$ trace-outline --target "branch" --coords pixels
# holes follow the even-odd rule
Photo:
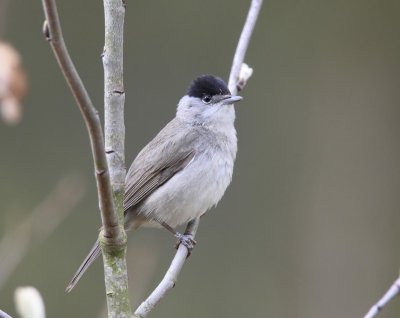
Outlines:
[[[123,39],[125,7],[121,0],[104,0],[105,26],[105,44],[102,56],[104,71],[104,95],[105,117],[105,145],[110,172],[111,181],[114,192],[120,192],[123,201],[125,179],[125,165],[124,146],[125,138],[124,115],[124,108],[125,96],[123,78]],[[123,209],[121,209],[120,217],[123,217]]]
[[[134,240],[127,245],[127,264],[129,264],[129,272],[128,270],[129,280],[134,282],[134,284],[129,284],[130,303],[136,304],[146,296],[148,283],[152,277],[156,270],[160,254],[159,246],[154,238],[148,238],[145,245],[139,240]],[[107,317],[107,304],[106,302],[99,307],[101,307],[96,316],[98,318],[103,318]]]
[[[256,22],[262,5],[263,0],[252,0],[250,8],[237,46],[233,61],[229,78],[228,87],[232,94],[236,95],[238,91],[242,89],[247,82],[243,82],[243,78],[240,78],[240,75],[245,56],[254,28]]]
[[[383,308],[386,304],[387,304],[396,296],[400,293],[400,278],[398,278],[392,285],[379,301],[376,304],[372,306],[368,312],[364,317],[365,318],[372,318],[376,316]]]
[[[0,291],[6,281],[29,250],[33,244],[38,244],[46,240],[57,227],[76,206],[84,196],[86,189],[80,176],[64,176],[47,196],[17,227],[7,232],[0,242]]]
[[[139,306],[135,312],[135,316],[142,318],[146,317],[151,311],[165,295],[168,291],[174,287],[177,280],[179,274],[188,256],[188,249],[182,244],[180,244],[177,251],[175,256],[171,264],[164,277],[159,284],[146,300]],[[194,238],[198,228],[199,224],[199,217],[189,223],[186,229],[185,234],[191,235]]]
[[[13,318],[5,312],[1,310],[0,311],[0,318]]]
[[[106,156],[105,154],[103,134],[100,121],[97,110],[95,109],[74,65],[70,57],[63,38],[61,27],[55,2],[55,0],[42,0],[46,19],[43,27],[43,31],[53,50],[59,65],[81,111],[90,139],[95,171],[98,193],[100,210],[101,214],[104,234],[108,245],[118,245],[122,238],[121,230],[118,225],[118,218],[115,212]]]
[[[124,105],[125,97],[123,79],[123,39],[125,6],[124,2],[120,0],[104,0],[105,28],[105,41],[104,50],[102,56],[104,71],[104,98],[105,120],[105,145],[114,199],[114,203],[116,208],[123,240],[116,250],[114,247],[114,253],[103,253],[104,270],[108,313],[108,317],[131,317],[132,312],[130,306],[128,288],[128,280],[126,258],[126,235],[124,231],[124,207],[123,207],[125,180],[125,165],[124,146],[125,138],[124,115]],[[108,246],[101,244],[103,250]]]

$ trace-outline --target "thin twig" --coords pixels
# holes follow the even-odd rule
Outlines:
[[[139,306],[135,312],[135,316],[143,318],[147,316],[151,311],[165,295],[168,291],[174,287],[177,280],[179,274],[187,258],[188,254],[188,249],[182,244],[180,244],[173,260],[164,277],[158,285],[146,300]],[[186,229],[185,234],[191,235],[194,238],[198,228],[199,224],[199,217],[189,223]]]
[[[188,251],[186,247],[181,244],[170,266],[161,282],[159,284],[146,300],[139,306],[135,312],[135,317],[145,318],[157,304],[166,294],[169,290],[175,286],[175,283],[188,255]],[[251,4],[247,18],[240,37],[233,61],[228,85],[232,94],[237,94],[239,81],[241,80],[240,73],[243,68],[243,62],[256,21],[262,4],[262,0],[253,0]],[[199,218],[189,223],[186,232],[190,234],[194,237],[199,225]],[[244,82],[239,86],[243,88],[252,71],[249,72],[244,72],[243,78]]]
[[[118,245],[123,238],[118,223],[118,218],[115,212],[106,156],[105,151],[103,134],[98,113],[91,100],[71,59],[64,41],[55,1],[53,0],[42,0],[46,18],[43,30],[46,37],[50,43],[59,65],[81,111],[89,134],[95,170],[99,201],[103,227],[103,232],[107,245]]]
[[[229,78],[228,87],[232,94],[236,95],[238,91],[238,84],[241,82],[239,78],[240,71],[242,67],[246,53],[254,28],[256,22],[262,5],[263,0],[252,0],[248,14],[236,49]]]
[[[82,177],[69,175],[62,178],[55,187],[39,205],[15,228],[7,232],[0,242],[0,290],[20,262],[33,244],[37,245],[47,239],[47,238],[76,206],[80,202],[84,195],[86,190]]]
[[[4,312],[5,311],[0,310],[0,318],[13,318],[11,316]]]
[[[400,276],[392,285],[379,301],[374,305],[372,306],[368,312],[364,317],[365,318],[372,318],[376,316],[383,308],[383,307],[391,301],[395,296],[399,295],[400,291]]]
[[[125,179],[125,165],[124,146],[125,138],[124,115],[124,107],[125,95],[123,81],[123,38],[125,7],[125,3],[120,0],[104,0],[105,30],[105,39],[104,50],[102,56],[104,71],[104,99],[105,121],[105,145],[107,156],[114,199],[114,203],[118,216],[123,240],[121,240],[118,249],[118,253],[111,254],[103,252],[104,273],[107,301],[108,317],[131,317],[132,313],[130,306],[128,288],[128,279],[126,259],[126,236],[123,229],[124,221],[124,210],[123,206]],[[102,249],[107,247],[102,244]]]

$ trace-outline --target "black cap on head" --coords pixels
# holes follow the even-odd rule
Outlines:
[[[210,75],[204,75],[195,79],[188,88],[187,95],[193,97],[202,98],[206,95],[212,96],[217,95],[231,95],[231,94],[225,82],[221,78]]]

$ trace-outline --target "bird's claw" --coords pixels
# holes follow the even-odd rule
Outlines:
[[[197,243],[190,234],[186,234],[176,233],[175,236],[178,240],[175,246],[176,249],[178,249],[179,245],[182,244],[187,248],[188,252],[188,257],[190,256],[194,247]]]

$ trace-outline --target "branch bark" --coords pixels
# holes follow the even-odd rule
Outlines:
[[[107,301],[108,317],[130,317],[132,312],[130,306],[128,290],[128,282],[126,258],[126,235],[123,227],[124,221],[124,211],[123,206],[125,179],[125,163],[124,146],[125,138],[124,115],[124,105],[125,97],[123,79],[123,39],[125,6],[124,2],[120,0],[104,0],[105,30],[105,41],[104,50],[102,56],[104,71],[104,97],[105,119],[105,147],[110,173],[114,202],[117,212],[123,240],[120,245],[116,246],[112,254],[103,252],[108,247],[102,244]]]
[[[233,95],[237,94],[238,90],[244,88],[248,79],[251,75],[253,71],[246,66],[244,67],[244,59],[257,18],[262,4],[262,0],[253,0],[237,46],[232,65],[230,74],[228,87]],[[188,254],[187,248],[181,244],[178,249],[173,260],[164,277],[155,289],[141,305],[135,310],[135,317],[145,318],[154,308],[170,289],[174,287],[180,272],[182,269]],[[185,233],[190,234],[194,237],[197,231],[199,224],[199,217],[188,224]]]
[[[104,71],[104,96],[105,118],[105,145],[109,167],[112,186],[114,193],[118,192],[122,199],[124,194],[125,176],[125,168],[124,145],[125,138],[124,115],[124,106],[125,98],[123,78],[123,33],[125,9],[123,2],[120,0],[104,0],[105,26],[105,44],[102,56]],[[118,217],[123,218],[123,210],[121,210]]]

